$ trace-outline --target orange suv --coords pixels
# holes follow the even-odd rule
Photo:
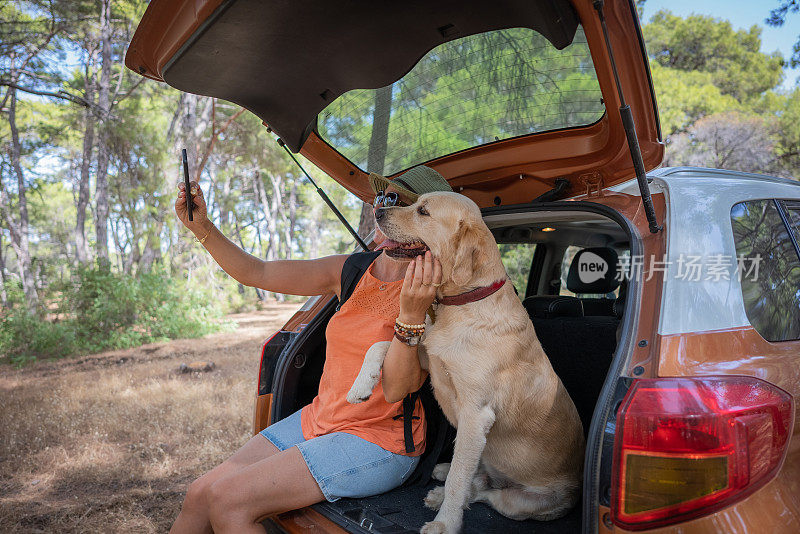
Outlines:
[[[361,2],[222,0],[152,0],[133,39],[125,62],[132,70],[185,91],[231,100],[258,115],[291,151],[301,153],[360,199],[371,201],[368,172],[392,176],[423,162],[446,177],[455,190],[477,202],[498,243],[506,269],[553,365],[576,404],[587,436],[582,504],[565,517],[551,522],[513,521],[478,503],[465,512],[464,532],[620,532],[635,531],[800,533],[800,453],[794,399],[800,392],[800,186],[794,181],[711,169],[679,168],[655,170],[664,158],[657,109],[635,7],[630,0],[541,0]],[[338,305],[334,295],[313,296],[263,347],[254,414],[254,433],[295,411],[315,397],[325,355],[325,326]],[[416,531],[435,514],[422,505],[431,483],[422,476],[390,493],[363,499],[343,499],[264,519],[267,532],[345,532],[390,534]],[[452,428],[431,423],[422,465],[448,460]],[[434,403],[427,418],[442,421]]]

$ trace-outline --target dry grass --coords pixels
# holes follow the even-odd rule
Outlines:
[[[172,341],[74,359],[39,363],[18,371],[8,366],[0,367],[0,532],[166,532],[177,514],[188,483],[230,455],[250,437],[253,403],[261,343],[290,317],[299,304],[275,304],[262,311],[229,316],[240,325],[236,331],[211,335],[201,339]],[[209,359],[218,366],[211,373],[178,374],[180,364]]]

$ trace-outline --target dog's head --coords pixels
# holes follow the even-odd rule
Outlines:
[[[421,195],[415,203],[409,206],[395,206],[376,210],[376,222],[380,230],[389,239],[380,245],[389,256],[396,258],[411,258],[423,254],[429,249],[441,262],[444,284],[463,287],[475,280],[490,267],[500,263],[499,253],[495,240],[483,221],[478,206],[471,200],[461,194],[449,192],[433,192]]]

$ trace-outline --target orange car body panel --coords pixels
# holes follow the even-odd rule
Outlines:
[[[318,512],[310,508],[305,508],[271,516],[268,519],[290,534],[340,534],[344,531],[341,527]]]
[[[255,397],[253,419],[253,434],[256,434],[268,426],[271,422],[270,414],[272,403],[272,394],[266,394],[260,395],[257,393]]]
[[[224,0],[188,0],[183,2],[167,1],[155,1],[150,3],[137,28],[136,33],[126,54],[125,63],[129,69],[153,80],[163,81],[161,74],[164,67],[186,41],[213,12],[222,4]]]
[[[782,388],[796,399],[800,398],[800,341],[768,342],[752,326],[726,330],[663,336],[659,336],[657,342],[659,347],[658,376],[740,375],[758,377]],[[796,411],[793,437],[783,466],[776,478],[746,499],[711,515],[671,527],[654,530],[653,532],[678,532],[695,533],[742,532],[795,533],[800,531],[800,411]]]

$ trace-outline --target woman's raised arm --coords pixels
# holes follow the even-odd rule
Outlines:
[[[208,218],[206,205],[201,189],[193,180],[190,184],[193,201],[193,221],[188,221],[184,183],[179,184],[179,190],[175,205],[175,211],[182,223],[195,234],[223,270],[242,284],[278,293],[308,296],[334,292],[338,295],[340,291],[341,270],[347,255],[337,255],[308,260],[285,260],[265,261],[246,252],[223,235]]]

